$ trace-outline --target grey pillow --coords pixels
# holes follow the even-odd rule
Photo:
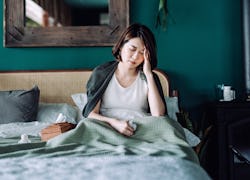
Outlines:
[[[32,89],[28,90],[16,90],[4,91],[0,91],[0,124],[3,124],[15,122],[28,122],[36,120],[37,113],[38,111],[38,107],[40,92],[39,88],[35,85]]]

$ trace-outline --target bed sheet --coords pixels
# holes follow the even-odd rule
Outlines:
[[[206,180],[210,179],[204,170],[198,165],[186,160],[173,158],[174,157],[163,157],[141,156],[124,156],[105,156],[85,157],[67,156],[44,158],[35,157],[31,158],[20,157],[16,158],[8,158],[0,160],[0,167],[1,165],[0,175],[2,179],[57,179],[64,180],[73,179],[110,180],[150,180],[164,180],[168,179],[175,180]]]
[[[104,123],[91,119],[86,119],[80,122],[74,130],[69,131],[50,140],[47,143],[39,141],[39,137],[30,135],[31,143],[23,144],[17,144],[19,136],[0,139],[0,166],[2,167],[0,171],[0,176],[6,179],[22,179],[34,177],[34,179],[81,179],[85,178],[96,179],[174,179],[210,179],[206,172],[200,167],[197,156],[185,140],[185,136],[182,128],[175,121],[169,120],[164,117],[159,118],[147,117],[148,118],[134,119],[138,129],[133,137],[128,138],[115,132],[111,127]]]

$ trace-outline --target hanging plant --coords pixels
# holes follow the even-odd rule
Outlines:
[[[167,0],[159,0],[159,7],[157,15],[156,24],[156,29],[158,26],[162,26],[164,30],[166,30],[167,24],[167,15],[169,14],[167,6]]]

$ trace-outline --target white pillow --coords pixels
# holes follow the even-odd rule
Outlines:
[[[66,115],[66,121],[70,123],[76,124],[77,122],[77,120],[78,110],[72,106],[68,104],[64,103],[39,103],[37,118],[37,121],[42,122],[56,123],[57,118],[60,113],[62,113],[65,117]]]
[[[76,94],[72,94],[71,96],[76,106],[82,111],[85,106],[87,102],[87,94],[85,93],[78,93]]]
[[[178,97],[165,97],[165,101],[167,106],[168,116],[172,119],[177,121],[177,118],[176,113],[180,112],[179,110],[178,101]]]
[[[87,94],[85,93],[79,93],[75,94],[72,94],[71,96],[73,101],[77,107],[78,109],[78,115],[77,120],[79,121],[84,118],[82,114],[83,109],[85,106],[87,102]]]

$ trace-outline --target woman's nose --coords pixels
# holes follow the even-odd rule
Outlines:
[[[139,54],[140,53],[136,52],[132,55],[132,57],[134,60],[138,58]]]

